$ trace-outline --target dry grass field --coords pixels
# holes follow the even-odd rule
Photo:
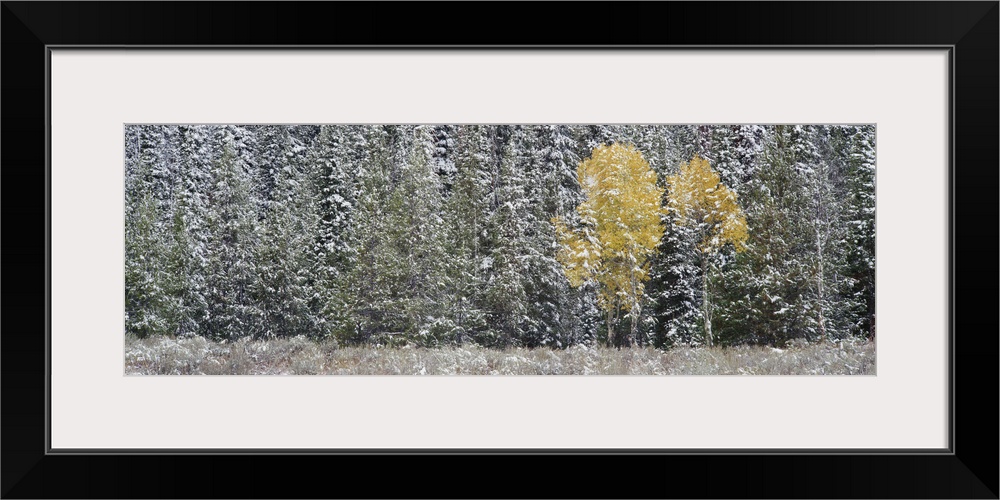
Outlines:
[[[665,351],[652,348],[615,349],[600,347],[575,346],[567,349],[520,349],[497,350],[469,346],[431,349],[411,348],[339,347],[333,343],[319,343],[303,338],[258,341],[214,342],[198,337],[181,338],[153,337],[143,339],[127,336],[125,342],[125,373],[129,375],[184,375],[195,374],[218,375],[411,375],[875,375],[875,344],[870,342],[800,343],[784,349],[756,346],[701,348],[680,347]]]

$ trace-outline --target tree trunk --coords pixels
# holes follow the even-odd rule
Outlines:
[[[633,314],[631,321],[630,335],[629,342],[629,346],[638,345],[639,341],[637,331],[637,315]]]
[[[607,314],[607,324],[608,334],[607,343],[609,347],[614,347],[614,334],[612,316],[612,312],[610,309]]]
[[[710,348],[713,344],[711,325],[710,304],[708,296],[707,279],[707,256],[703,254],[702,259],[703,287],[703,309],[706,343]]]
[[[633,345],[642,347],[642,342],[639,341],[639,333],[638,314],[632,315],[632,331],[629,337],[629,347],[633,346]]]
[[[817,239],[817,248],[819,260],[817,281],[818,289],[818,318],[821,341],[825,342],[827,338],[827,334],[825,326],[824,307],[824,288],[823,284],[824,280],[823,251],[823,247]]]
[[[634,302],[630,312],[630,327],[629,346],[639,345],[638,331],[638,318],[640,310],[639,300],[637,286],[637,278],[634,272],[631,273],[631,291]]]

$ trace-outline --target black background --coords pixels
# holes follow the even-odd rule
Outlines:
[[[526,497],[609,498],[662,497],[725,498],[998,498],[998,258],[998,82],[998,2],[982,2],[568,3],[526,3],[116,2],[2,2],[0,56],[2,75],[2,259],[7,272],[2,294],[2,494],[4,498],[145,498]],[[859,452],[808,454],[544,454],[540,453],[470,454],[157,454],[45,455],[46,239],[45,45],[98,45],[300,45],[304,44],[443,45],[523,44],[596,45],[774,45],[804,47],[815,45],[954,45],[953,254],[954,454],[888,455]],[[200,424],[225,431],[225,423],[204,415]],[[657,433],[655,414],[641,417]],[[864,408],[858,408],[858,421],[844,425],[864,425]],[[261,432],[281,432],[261,422]]]

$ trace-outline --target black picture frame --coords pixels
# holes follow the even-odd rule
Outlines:
[[[167,497],[298,498],[333,497],[495,497],[890,498],[998,498],[997,302],[998,154],[998,48],[999,2],[730,2],[556,3],[543,7],[536,3],[108,2],[3,2],[2,7],[2,147],[3,257],[8,265],[8,286],[3,290],[2,383],[2,497],[7,498]],[[952,84],[951,246],[951,444],[946,453],[687,452],[663,454],[619,451],[602,453],[453,451],[390,452],[362,451],[353,454],[285,453],[51,453],[47,432],[48,402],[49,264],[47,98],[49,47],[195,47],[464,46],[688,47],[879,48],[948,47]],[[622,22],[601,22],[611,16],[621,16]]]

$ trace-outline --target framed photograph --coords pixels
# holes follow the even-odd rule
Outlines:
[[[555,4],[552,15],[519,4],[125,3],[4,2],[4,165],[8,176],[7,261],[44,272],[9,287],[4,345],[3,492],[4,497],[303,497],[330,478],[288,479],[318,465],[351,477],[391,475],[392,481],[339,486],[334,496],[469,496],[426,475],[442,468],[477,479],[496,468],[569,473],[611,467],[638,472],[642,480],[564,481],[535,492],[501,479],[488,496],[885,497],[997,498],[996,318],[972,304],[996,303],[998,3],[628,3],[629,30],[588,37],[569,26],[594,26],[613,6]],[[503,24],[564,38],[559,44],[513,44]],[[265,471],[247,482],[219,481],[249,469]]]

